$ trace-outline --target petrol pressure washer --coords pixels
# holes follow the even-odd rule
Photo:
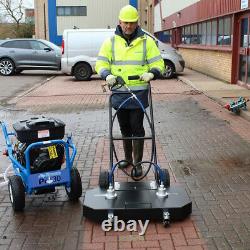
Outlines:
[[[14,132],[8,132],[5,122],[0,123],[7,147],[4,153],[11,161],[15,175],[10,175],[8,167],[2,175],[4,179],[2,185],[8,185],[10,200],[14,211],[20,211],[24,209],[25,205],[25,194],[42,194],[54,192],[57,186],[64,186],[69,199],[73,201],[77,200],[82,194],[82,187],[80,175],[77,169],[73,165],[74,160],[76,153],[76,148],[72,141],[71,136],[68,136],[66,140],[63,140],[65,129],[65,125],[60,119],[47,118],[42,116],[20,121],[13,124]],[[13,144],[11,143],[10,136],[16,142]]]
[[[179,185],[174,184],[170,185],[170,177],[168,169],[162,169],[158,163],[156,149],[154,122],[151,88],[149,83],[149,93],[148,97],[149,103],[149,114],[143,106],[141,102],[129,87],[125,83],[121,77],[117,77],[117,82],[111,87],[112,93],[109,99],[109,126],[110,156],[109,171],[101,171],[99,177],[99,187],[87,191],[83,203],[83,215],[89,218],[100,222],[107,219],[112,224],[115,216],[126,220],[135,219],[162,219],[164,226],[170,225],[170,221],[181,220],[187,217],[192,211],[192,204],[184,188]],[[115,182],[114,177],[114,173],[117,167],[119,168],[119,163],[126,160],[118,160],[117,154],[114,145],[114,141],[120,141],[122,140],[151,140],[152,147],[150,160],[137,163],[138,164],[148,164],[148,168],[141,177],[135,177],[135,171],[136,165],[130,162],[132,168],[129,174],[125,169],[121,169],[126,175],[131,177],[134,182]],[[117,112],[129,101],[136,102],[144,112],[148,124],[151,132],[151,136],[137,137],[113,137],[113,128],[114,122],[117,117]],[[124,94],[129,96],[123,101],[113,114],[112,101],[112,97],[118,94]],[[154,180],[141,182],[148,174],[151,168],[153,169],[155,178]],[[139,76],[131,76],[127,79],[132,80],[139,79]],[[125,87],[127,91],[119,91],[120,87]],[[114,155],[116,160],[114,164]]]

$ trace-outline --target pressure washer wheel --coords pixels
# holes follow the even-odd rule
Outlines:
[[[163,176],[163,184],[165,188],[171,187],[170,186],[170,178],[169,171],[166,169],[161,169]],[[161,183],[160,176],[158,172],[155,173],[156,178],[155,178],[159,186]]]
[[[170,213],[168,211],[164,211],[163,214],[163,222],[162,222],[164,227],[169,227],[170,225]]]
[[[74,166],[71,170],[70,174],[71,180],[70,187],[65,187],[66,192],[68,196],[71,201],[77,201],[80,196],[81,198],[82,192],[82,186],[81,179],[80,175],[78,171]]]
[[[14,211],[21,211],[24,209],[25,205],[25,189],[21,177],[16,175],[14,175],[9,177],[9,181],[8,185],[10,200]]]
[[[102,171],[101,170],[99,177],[99,187],[102,189],[108,189],[109,185],[109,172],[106,170]]]

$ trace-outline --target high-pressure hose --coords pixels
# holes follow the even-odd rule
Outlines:
[[[155,169],[155,171],[160,172],[160,168],[157,164],[156,150],[155,139],[155,135],[153,119],[152,101],[150,83],[149,86],[149,100],[150,110],[151,122],[148,115],[145,109],[138,98],[126,84],[122,77],[118,76],[116,80],[116,82],[109,90],[114,91],[119,89],[124,86],[127,90],[127,94],[128,93],[132,94],[130,95],[132,96],[123,102],[113,116],[110,114],[112,118],[111,117],[110,123],[111,127],[110,128],[110,134],[111,144],[112,148],[110,158],[111,156],[111,162],[113,162],[113,151],[117,162],[112,168],[112,173],[115,169],[117,165],[118,166],[120,162],[124,161],[125,160],[119,161],[118,160],[117,154],[116,152],[113,141],[112,133],[114,120],[115,120],[118,111],[128,100],[128,99],[133,98],[136,100],[141,107],[145,115],[151,130],[152,138],[151,160],[149,161],[144,161],[140,162],[135,165],[133,163],[129,163],[132,165],[132,169],[130,175],[126,170],[122,169],[122,170],[126,175],[130,177],[135,181],[139,181],[145,178],[153,165],[154,165]],[[133,174],[136,171],[132,171],[136,168],[137,164],[149,164],[149,165],[146,172],[141,177],[137,178],[135,178]],[[129,76],[128,79],[131,80],[136,80],[140,78],[137,74],[133,76]],[[129,139],[134,139],[132,138],[126,138]]]

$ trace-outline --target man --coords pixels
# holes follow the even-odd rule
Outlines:
[[[133,92],[143,104],[144,108],[148,107],[148,82],[160,76],[164,68],[164,63],[159,50],[154,40],[145,34],[138,25],[138,12],[133,6],[127,5],[120,10],[119,17],[119,24],[116,29],[115,35],[104,42],[101,48],[97,59],[96,68],[97,73],[104,79],[109,87],[113,86],[116,82],[117,75],[122,77],[126,84]],[[123,144],[125,160],[119,164],[119,168],[127,168],[133,161],[132,152],[133,152],[135,168],[133,175],[139,178],[142,174],[142,167],[140,163],[142,161],[144,144],[144,139],[133,140],[133,146],[131,139],[126,139],[126,137],[145,137],[145,131],[143,126],[144,112],[135,100],[131,100],[121,107],[117,113],[118,120],[122,136],[124,137]],[[124,86],[116,91],[112,98],[112,105],[116,110],[122,102],[130,96],[129,94],[118,94],[122,91],[128,91]],[[134,80],[130,80],[128,76],[134,76],[137,75],[141,78]]]

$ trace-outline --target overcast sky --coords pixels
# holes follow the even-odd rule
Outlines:
[[[27,8],[34,8],[34,0],[23,0],[23,4],[24,2],[23,6]],[[1,7],[0,9],[0,22],[12,22],[10,21],[12,20],[7,17],[1,15],[3,13],[4,13]],[[16,3],[20,1],[18,0],[14,0],[13,3],[17,2]]]
[[[28,8],[33,8],[34,6],[34,0],[24,0],[25,6]]]

